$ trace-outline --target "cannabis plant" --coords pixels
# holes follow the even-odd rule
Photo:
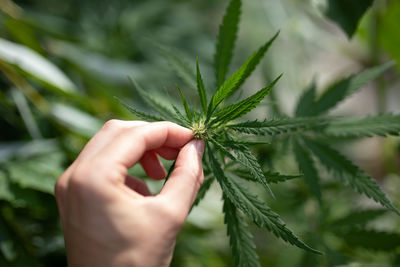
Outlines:
[[[194,205],[198,204],[212,184],[216,180],[222,189],[223,211],[232,250],[237,266],[259,266],[258,258],[252,236],[247,226],[245,216],[257,226],[265,228],[276,236],[291,244],[310,252],[320,254],[318,250],[312,248],[299,239],[286,225],[276,212],[271,210],[266,203],[250,192],[244,185],[243,181],[259,184],[273,197],[269,184],[301,177],[302,175],[285,175],[263,169],[250,147],[270,140],[274,136],[281,135],[283,140],[289,140],[295,152],[296,158],[307,185],[321,204],[322,198],[317,169],[312,154],[323,165],[337,176],[339,180],[398,214],[400,213],[390,202],[371,177],[326,143],[329,138],[338,137],[352,137],[393,134],[398,134],[400,130],[400,117],[389,114],[359,119],[354,119],[325,116],[326,112],[363,85],[376,77],[390,67],[392,63],[376,67],[337,83],[324,92],[321,96],[317,97],[315,86],[311,86],[300,98],[296,111],[296,117],[278,117],[242,122],[237,120],[257,107],[279,80],[281,75],[266,86],[247,98],[237,101],[232,100],[243,84],[256,67],[278,35],[277,33],[249,57],[245,63],[231,75],[227,77],[237,34],[241,7],[241,0],[231,0],[220,27],[214,60],[215,80],[215,90],[206,90],[197,59],[195,73],[188,69],[185,62],[173,55],[169,54],[173,64],[183,77],[196,87],[199,100],[198,108],[190,105],[179,88],[183,110],[173,104],[169,107],[163,105],[133,81],[134,87],[142,99],[154,112],[149,113],[130,106],[121,101],[135,116],[148,121],[160,121],[169,120],[194,130],[194,138],[206,141],[206,152],[203,160],[205,180]]]

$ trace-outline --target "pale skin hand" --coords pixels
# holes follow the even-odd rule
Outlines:
[[[203,173],[201,159],[205,147],[202,141],[192,140],[193,131],[169,122],[161,122],[149,123],[137,121],[123,121],[111,120],[90,140],[73,164],[67,169],[57,182],[55,191],[64,233],[69,266],[88,266],[92,267],[111,266],[168,266],[171,260],[176,238],[186,218],[203,180]],[[139,161],[147,175],[154,179],[163,179],[167,173],[157,158],[157,154],[166,159],[177,159],[174,171],[159,194],[152,196],[143,180],[127,176],[127,170]]]

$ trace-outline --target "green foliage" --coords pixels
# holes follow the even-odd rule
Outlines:
[[[304,116],[306,116],[309,108],[313,105],[316,93],[316,86],[315,81],[314,79],[312,83],[310,86],[307,90],[305,90],[303,94],[299,99],[296,108],[295,115],[299,117]]]
[[[278,118],[266,119],[263,121],[254,120],[256,121],[247,121],[242,123],[232,124],[228,125],[229,128],[237,132],[256,135],[277,135],[285,133],[293,133],[313,128],[318,128],[326,124],[326,118],[304,118],[300,117],[298,118]]]
[[[180,56],[179,57],[178,53],[171,49],[166,48],[162,46],[158,46],[160,50],[165,56],[166,59],[171,67],[182,80],[188,85],[193,88],[197,87],[196,86],[196,76],[193,71],[188,62]]]
[[[379,11],[379,22],[377,32],[377,38],[382,45],[383,49],[394,59],[396,60],[399,65],[400,62],[400,49],[397,48],[400,47],[400,37],[396,34],[397,30],[397,22],[400,15],[400,1],[390,1],[387,6],[385,12]]]
[[[62,173],[62,168],[60,167],[63,160],[63,155],[57,152],[53,152],[38,156],[29,158],[25,160],[17,162],[11,162],[6,163],[4,167],[7,168],[8,173],[10,182],[17,184],[22,188],[29,188],[49,194],[53,194],[54,190],[54,186],[56,181],[56,177],[59,177]]]
[[[375,266],[397,266],[399,262],[397,237],[399,217],[383,209],[363,209],[374,201],[343,190],[343,183],[382,201],[383,193],[372,178],[344,175],[356,165],[340,153],[339,157],[329,150],[342,151],[336,144],[355,140],[361,137],[399,135],[399,115],[383,114],[359,118],[327,116],[328,112],[363,85],[381,75],[370,89],[377,90],[377,99],[399,81],[398,75],[390,69],[384,76],[385,64],[368,70],[364,76],[357,74],[332,85],[325,92],[314,83],[299,99],[294,118],[283,115],[298,84],[307,79],[308,70],[328,42],[331,49],[351,59],[353,65],[369,67],[385,62],[390,56],[399,61],[398,15],[400,10],[398,1],[378,1],[357,31],[358,42],[351,44],[351,49],[342,41],[336,42],[336,33],[327,30],[323,18],[315,16],[316,3],[300,9],[296,0],[260,4],[256,1],[231,1],[219,30],[213,60],[210,55],[210,38],[214,33],[216,15],[223,3],[216,1],[200,1],[188,4],[183,1],[141,0],[136,1],[118,0],[111,2],[99,0],[51,2],[38,0],[26,1],[0,0],[0,113],[0,243],[0,266],[66,266],[65,249],[52,187],[58,176],[75,158],[84,145],[106,120],[117,117],[127,119],[133,116],[111,97],[117,95],[132,107],[134,118],[150,121],[169,120],[193,129],[196,137],[205,140],[223,172],[223,210],[233,255],[227,254],[229,245],[221,235],[222,216],[214,213],[220,191],[207,151],[203,160],[205,180],[193,205],[203,204],[194,210],[178,239],[172,266],[233,266],[235,260],[239,266],[348,266],[368,261]],[[264,40],[263,32],[271,33],[278,24],[283,30],[285,37],[261,70],[268,83],[284,70],[287,81],[297,81],[291,86],[284,85],[278,91],[262,89],[257,98],[243,102],[241,95],[251,95],[261,88],[253,88],[250,81],[243,85],[255,67],[266,62],[260,61],[265,45],[234,73],[233,51],[244,52],[258,40]],[[396,206],[400,197],[397,193],[399,144],[398,137],[382,140],[378,161],[372,162],[378,182],[387,188]],[[330,11],[349,29],[354,29],[370,1],[351,1],[343,8],[344,1],[330,1]],[[323,256],[287,247],[282,238],[301,246],[292,235],[289,226],[299,233],[307,244],[324,252]],[[237,38],[242,6],[251,15],[239,44]],[[269,99],[258,112],[250,112],[264,96],[267,92]],[[328,149],[316,154],[307,144],[308,140]],[[134,90],[129,91],[126,78],[129,74],[135,77]],[[393,110],[393,90],[388,91],[388,110]],[[178,81],[185,104],[178,108]],[[157,56],[152,43],[156,45],[167,60],[167,64]],[[218,90],[221,102],[210,108],[211,101]],[[282,239],[263,235],[264,227]],[[152,88],[163,88],[169,97],[157,93]],[[274,192],[276,201],[268,196],[269,186]],[[302,175],[281,175],[278,171],[297,173]],[[134,168],[132,174],[139,177],[144,174]],[[289,224],[283,227],[276,213]],[[263,227],[258,229],[252,225],[255,220]],[[195,68],[193,55],[200,55]],[[56,143],[58,148],[42,151],[36,148],[53,148]],[[319,206],[316,200],[319,193],[323,202]],[[38,138],[39,142],[31,148],[31,141]],[[264,109],[274,110],[263,117]],[[239,121],[244,112],[248,121]],[[296,17],[296,28],[289,22]],[[288,18],[279,16],[281,9]],[[193,96],[197,89],[198,101]],[[362,53],[353,53],[361,48]]]
[[[199,191],[195,200],[193,204],[193,207],[198,205],[200,202],[205,196],[208,190],[209,190],[215,179],[215,177],[213,176],[211,177],[205,177],[203,184],[199,190]]]
[[[304,97],[308,101],[304,100],[298,104],[300,105],[297,109],[301,116],[313,116],[320,115],[328,111],[335,106],[340,102],[358,90],[363,86],[369,82],[376,78],[389,68],[395,64],[393,62],[389,62],[380,66],[374,67],[370,69],[364,71],[360,73],[349,77],[336,83],[330,87],[317,99],[311,100],[314,95],[315,90],[312,85],[305,94]]]
[[[213,96],[208,107],[207,119],[211,119],[210,118],[219,104],[226,98],[230,96],[235,93],[254,70],[273,42],[277,38],[279,31],[265,44],[250,56],[248,60],[219,87],[216,92]]]
[[[227,9],[221,25],[220,24],[219,34],[217,40],[216,52],[214,58],[214,66],[216,78],[216,84],[217,88],[221,86],[225,80],[228,72],[237,36],[239,22],[241,10],[241,1],[239,0],[231,1]]]
[[[163,121],[164,119],[160,117],[154,116],[156,115],[149,114],[143,111],[140,111],[127,104],[127,103],[122,100],[118,98],[116,98],[118,102],[119,102],[128,109],[131,113],[140,118],[147,121]]]
[[[347,227],[364,226],[371,221],[385,214],[387,210],[381,209],[369,209],[367,210],[355,211],[350,214],[348,214],[345,216],[337,219],[329,223],[331,227],[341,227],[339,228]]]
[[[233,205],[229,199],[225,197],[224,202],[223,211],[225,215],[225,222],[227,225],[227,233],[230,238],[230,242],[232,249],[232,254],[234,255],[237,266],[261,266],[258,261],[258,257],[255,246],[253,241],[253,237],[247,226],[244,219],[239,215],[237,208]]]
[[[311,248],[301,241],[291,230],[287,228],[284,222],[280,219],[279,215],[272,211],[268,206],[257,199],[258,198],[247,191],[235,181],[226,177],[223,170],[221,169],[219,161],[214,157],[211,149],[208,149],[208,156],[213,172],[217,179],[223,191],[236,207],[242,210],[257,226],[266,228],[276,236],[291,244],[315,253],[320,253],[320,252]]]
[[[197,84],[198,94],[200,98],[202,109],[203,107],[203,112],[206,112],[207,110],[207,96],[206,91],[199,67],[198,58],[196,58],[196,68]]]
[[[196,78],[200,109],[190,106],[179,88],[179,93],[185,114],[180,113],[178,108],[172,106],[176,114],[171,114],[171,110],[160,105],[141,89],[135,86],[145,102],[162,118],[172,117],[176,122],[193,130],[195,138],[207,141],[206,154],[203,160],[204,171],[209,175],[194,204],[197,205],[204,197],[215,177],[223,192],[223,209],[231,246],[237,266],[259,266],[252,236],[240,215],[239,210],[258,226],[266,229],[283,240],[304,250],[319,254],[318,250],[312,248],[299,239],[286,225],[279,216],[241,184],[235,181],[234,176],[261,185],[274,197],[269,184],[281,182],[300,177],[295,175],[284,175],[270,171],[264,171],[257,158],[250,149],[250,145],[261,143],[242,138],[242,134],[271,137],[284,134],[292,136],[296,161],[308,187],[322,206],[322,195],[321,180],[312,155],[341,181],[394,212],[399,213],[371,177],[338,152],[327,145],[319,142],[319,137],[334,136],[362,136],[398,134],[399,130],[398,115],[384,115],[359,119],[344,119],[335,117],[321,116],[357,90],[392,66],[391,62],[349,77],[329,87],[320,97],[316,98],[316,87],[315,83],[303,94],[298,103],[295,113],[297,117],[277,117],[271,119],[235,122],[240,118],[257,107],[279,80],[282,74],[267,86],[243,100],[225,106],[221,104],[241,88],[244,82],[254,70],[278,35],[278,33],[262,46],[235,72],[225,80],[233,54],[233,50],[238,29],[241,1],[232,0],[227,9],[218,37],[214,66],[217,85],[209,102],[197,58],[196,62]],[[134,114],[143,118],[143,114],[132,108]],[[145,115],[154,121],[154,115]],[[185,73],[193,73],[185,67]],[[231,173],[234,177],[228,177],[225,173]],[[357,218],[365,218],[364,214],[360,214]],[[174,62],[184,62],[175,58]],[[176,64],[182,67],[186,64]],[[221,155],[221,160],[215,155]]]
[[[156,100],[148,93],[142,88],[140,86],[135,80],[131,79],[131,81],[136,91],[145,103],[154,110],[157,114],[159,116],[165,120],[170,120],[175,121],[180,118],[178,113],[176,114],[171,110],[167,107],[166,108],[163,104]]]
[[[279,79],[283,76],[281,75],[274,80],[271,84],[264,88],[259,91],[253,95],[235,104],[226,107],[215,113],[215,118],[211,123],[225,123],[235,119],[241,117],[252,110],[252,109],[256,108],[274,86]]]
[[[398,135],[400,134],[400,115],[384,114],[382,115],[374,116],[370,116],[363,118],[347,118],[341,119],[337,121],[333,121],[323,130],[328,135],[338,137],[369,137],[377,135],[377,136]]]
[[[278,183],[293,179],[302,177],[302,175],[284,175],[277,172],[268,171],[264,171],[264,173],[263,174],[265,178],[267,183]],[[249,170],[240,168],[234,168],[236,169],[228,170],[237,176],[243,179],[254,182],[257,182],[253,175]]]
[[[306,183],[310,190],[315,196],[320,203],[322,202],[321,195],[321,191],[318,174],[311,155],[299,142],[295,140],[294,145],[294,150],[297,161],[299,166],[300,171],[304,174],[304,178]]]
[[[256,181],[264,186],[269,192],[273,197],[273,194],[271,190],[268,185],[266,177],[265,177],[260,165],[257,159],[251,151],[246,145],[240,144],[235,144],[229,143],[227,146],[232,149],[236,156],[234,159],[235,160],[248,170],[253,176]]]
[[[385,207],[400,215],[400,213],[390,202],[373,179],[349,160],[337,151],[329,147],[328,145],[320,143],[317,141],[304,138],[305,145],[306,145],[326,168],[334,173],[336,177],[345,183],[348,184],[360,193],[364,194],[368,197],[373,199]]]
[[[381,231],[369,230],[356,230],[354,229],[344,233],[340,233],[341,237],[344,239],[348,246],[369,249],[371,250],[386,251],[394,250],[400,247],[400,234]]]
[[[179,93],[182,103],[182,104],[184,107],[185,112],[188,120],[190,121],[188,122],[192,122],[193,120],[193,116],[192,112],[189,107],[185,98],[183,95],[182,91],[178,88]]]
[[[327,16],[338,24],[346,33],[349,38],[351,38],[356,30],[358,25],[359,21],[366,11],[372,4],[374,0],[354,0],[350,1],[342,0],[328,0],[328,8],[326,12]]]

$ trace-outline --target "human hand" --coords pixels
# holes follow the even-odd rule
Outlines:
[[[168,266],[171,260],[176,238],[188,214],[192,204],[203,181],[203,174],[201,158],[204,150],[204,142],[199,140],[192,140],[193,131],[169,122],[158,122],[150,123],[138,121],[125,121],[111,120],[91,139],[74,162],[57,181],[55,192],[63,228],[69,266],[141,266]],[[127,170],[139,161],[148,176],[154,179],[163,179],[166,175],[165,170],[158,159],[157,154],[168,160],[176,159],[175,169],[159,194],[153,197],[143,180],[127,176]]]

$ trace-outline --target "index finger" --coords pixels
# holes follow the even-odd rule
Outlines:
[[[146,151],[156,149],[165,146],[173,148],[180,148],[192,139],[193,133],[191,130],[183,127],[171,122],[154,122],[128,130],[122,133],[99,152],[96,158],[103,159],[108,159],[104,161],[106,165],[116,164],[120,164],[125,167],[129,168],[139,161],[142,156]]]

